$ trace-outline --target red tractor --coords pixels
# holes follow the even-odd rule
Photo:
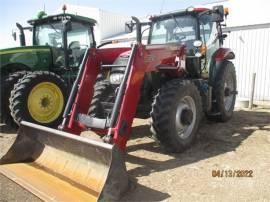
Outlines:
[[[124,151],[131,129],[133,118],[152,118],[151,129],[155,136],[164,147],[173,152],[179,152],[189,147],[195,139],[199,123],[204,112],[210,118],[220,121],[226,121],[230,119],[233,113],[236,94],[236,78],[234,64],[229,60],[234,59],[234,53],[230,49],[221,47],[226,36],[221,29],[224,14],[223,7],[216,7],[212,10],[191,8],[185,11],[166,14],[152,17],[150,22],[143,25],[150,25],[150,32],[147,46],[141,43],[141,24],[137,18],[133,17],[137,30],[137,43],[133,45],[131,50],[121,49],[110,50],[106,49],[96,50],[89,50],[89,57],[86,63],[84,71],[80,77],[80,87],[76,93],[76,97],[69,100],[71,111],[70,117],[66,116],[62,125],[68,131],[79,134],[84,130],[90,129],[102,134],[107,134],[103,138],[104,142],[117,144]],[[132,21],[127,26],[131,29],[134,25]],[[95,84],[97,74],[99,79]]]
[[[146,23],[140,23],[138,19],[134,17],[132,22],[125,24],[130,30],[136,25],[137,41],[131,48],[113,48],[107,49],[91,48],[86,51],[82,64],[68,101],[60,129],[79,136],[82,131],[90,130],[100,134],[104,143],[73,136],[67,133],[24,122],[22,122],[17,140],[7,155],[1,160],[1,164],[30,160],[39,165],[34,168],[42,168],[58,179],[64,181],[74,181],[73,186],[92,194],[97,199],[116,199],[126,190],[128,183],[126,175],[124,162],[121,158],[131,133],[132,123],[135,117],[146,118],[151,117],[151,129],[156,139],[170,152],[180,152],[190,147],[196,138],[198,127],[204,113],[208,118],[220,121],[227,121],[232,117],[236,95],[236,77],[234,65],[231,61],[235,56],[232,50],[222,47],[223,41],[226,35],[222,33],[222,23],[228,12],[221,6],[216,6],[212,9],[200,8],[190,8],[186,10],[154,16]],[[147,45],[142,45],[141,25],[150,26],[149,37]],[[11,168],[6,164],[0,170],[8,177],[10,172],[17,174],[16,167]],[[58,193],[59,200],[66,200],[62,196],[72,193],[69,188],[65,193]],[[51,190],[46,192],[54,196],[58,195],[51,184]],[[21,151],[32,148],[32,152],[24,153],[23,157],[19,158]],[[22,148],[22,142],[28,145]],[[39,183],[32,186],[37,187]]]

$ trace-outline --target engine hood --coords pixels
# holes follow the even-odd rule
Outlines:
[[[52,55],[51,48],[48,46],[25,46],[21,47],[17,47],[4,49],[0,50],[0,57],[1,65],[0,63],[1,72],[5,71],[9,72],[13,72],[6,69],[9,68],[14,68],[16,65],[16,69],[25,70],[36,70],[37,68],[41,70],[46,69],[48,69],[49,65],[51,65],[52,61]],[[5,70],[2,69],[4,68]]]
[[[0,50],[0,56],[5,55],[20,53],[33,52],[46,52],[50,51],[50,47],[48,46],[21,46],[23,47],[18,47],[3,49]]]

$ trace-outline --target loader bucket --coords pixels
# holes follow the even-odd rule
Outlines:
[[[17,138],[12,146],[0,161],[0,173],[14,181],[40,198],[45,201],[110,201],[119,199],[120,195],[125,192],[128,187],[128,178],[125,165],[121,151],[114,145],[107,144],[53,129],[26,122],[22,122],[19,129]]]

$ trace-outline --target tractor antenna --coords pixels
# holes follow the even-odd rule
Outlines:
[[[163,10],[165,1],[166,0],[162,0],[161,4],[160,13],[161,14]]]

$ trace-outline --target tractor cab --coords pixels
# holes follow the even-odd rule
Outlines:
[[[148,42],[149,45],[168,44],[179,43],[186,47],[186,65],[189,76],[200,78],[199,77],[204,74],[207,78],[212,55],[223,45],[223,39],[227,36],[222,34],[221,23],[228,14],[228,10],[223,8],[223,6],[217,6],[212,9],[202,8],[195,8],[191,7],[185,10],[175,12],[167,13],[163,15],[154,16],[151,18],[150,31]]]
[[[50,46],[52,51],[53,59],[54,66],[61,67],[78,67],[83,57],[85,50],[89,47],[94,47],[95,43],[93,31],[93,27],[96,21],[92,19],[80,16],[69,14],[64,13],[56,15],[40,17],[41,18],[28,21],[33,27],[33,45],[38,46]]]
[[[92,19],[85,17],[65,13],[65,11],[61,14],[47,16],[45,12],[42,11],[38,13],[37,18],[27,21],[32,27],[23,27],[18,23],[16,24],[20,32],[20,38],[19,36],[21,46],[26,46],[25,39],[24,30],[29,29],[33,32],[32,43],[34,47],[48,47],[51,49],[52,59],[52,71],[60,69],[78,68],[80,64],[84,54],[85,50],[90,47],[95,47],[95,41],[93,31],[93,26],[95,25],[96,21]],[[14,39],[16,39],[16,35],[14,32],[13,35]]]
[[[134,25],[136,25],[137,33],[137,41],[141,41],[141,27],[145,25],[149,26],[148,46],[156,46],[163,45],[168,46],[178,44],[185,47],[185,63],[186,71],[190,77],[200,78],[201,76],[208,79],[212,57],[216,51],[222,47],[223,41],[226,35],[222,33],[222,27],[226,24],[221,24],[226,16],[228,15],[228,9],[221,6],[214,6],[213,9],[201,8],[195,8],[191,7],[187,9],[154,16],[150,17],[150,21],[145,23],[134,22],[126,23],[126,28],[129,32],[133,30]]]

